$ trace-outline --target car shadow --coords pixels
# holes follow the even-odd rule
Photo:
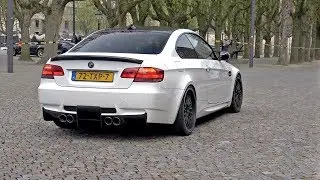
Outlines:
[[[93,127],[73,130],[61,130],[62,136],[66,135],[73,136],[86,136],[86,138],[124,138],[124,139],[131,138],[150,138],[155,137],[153,138],[180,137],[175,134],[174,129],[172,125],[152,124],[146,125],[136,124],[127,125],[115,127],[113,126],[101,128],[97,127]],[[227,110],[221,110],[214,113],[208,115],[204,117],[197,119],[196,128],[200,128],[214,121],[218,118],[228,113]]]
[[[196,127],[200,127],[209,123],[216,120],[224,115],[228,114],[228,112],[229,114],[228,109],[224,109],[220,110],[205,116],[198,119],[197,118]]]

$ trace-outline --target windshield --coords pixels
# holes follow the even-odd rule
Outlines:
[[[70,52],[92,52],[115,53],[124,53],[145,54],[157,54],[161,53],[167,42],[171,34],[167,32],[143,31],[126,31],[122,32],[118,32],[99,32],[92,35],[88,37],[74,47]]]

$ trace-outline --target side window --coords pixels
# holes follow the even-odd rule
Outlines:
[[[186,35],[181,35],[177,41],[176,48],[176,50],[179,56],[183,59],[198,59],[197,53],[195,51],[192,45],[188,39]]]
[[[204,59],[213,59],[212,56],[213,51],[212,50],[208,45],[206,42],[205,42],[199,37],[193,34],[189,34],[187,35],[198,56],[199,58]]]

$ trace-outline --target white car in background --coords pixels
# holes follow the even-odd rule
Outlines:
[[[43,68],[40,85],[38,89],[39,99],[43,111],[44,121],[54,121],[57,126],[64,128],[75,128],[81,126],[81,122],[98,122],[103,126],[120,125],[128,121],[134,122],[138,119],[143,119],[147,123],[170,124],[174,126],[179,135],[190,135],[194,130],[196,119],[221,109],[228,108],[233,112],[239,112],[242,104],[243,93],[241,75],[238,69],[223,59],[217,58],[209,44],[195,32],[187,29],[164,30],[158,29],[134,29],[114,30],[101,30],[90,35],[64,54],[51,58]]]

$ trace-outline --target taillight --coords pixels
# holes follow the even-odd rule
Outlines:
[[[62,68],[62,67],[55,65],[47,64],[43,67],[42,74],[41,78],[54,79],[54,76],[64,76],[64,72]]]
[[[160,82],[163,80],[164,76],[164,71],[161,69],[150,67],[136,67],[132,68],[128,68],[124,69],[121,75],[121,78],[130,78],[134,79],[134,82]]]

